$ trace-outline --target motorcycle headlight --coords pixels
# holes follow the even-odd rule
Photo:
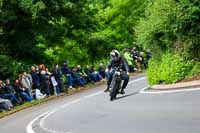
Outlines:
[[[116,72],[116,75],[120,75],[120,72]]]

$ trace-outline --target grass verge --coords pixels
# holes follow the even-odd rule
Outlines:
[[[99,82],[94,84],[90,83],[85,86],[84,88],[82,87],[75,88],[77,89],[73,91],[68,91],[68,93],[63,93],[56,96],[57,95],[53,95],[43,99],[39,100],[34,100],[30,102],[25,102],[24,104],[16,106],[9,111],[1,112],[0,115],[0,119],[4,117],[8,116],[15,113],[30,107],[35,106],[41,105],[45,103],[47,103],[52,100],[60,98],[67,96],[73,95],[80,92],[90,89],[91,89],[99,85],[101,85],[106,84],[105,80],[104,82]],[[140,73],[131,73],[130,75],[131,77],[134,76],[138,75]]]

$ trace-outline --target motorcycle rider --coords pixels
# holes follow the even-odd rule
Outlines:
[[[110,85],[112,81],[113,75],[115,71],[113,68],[118,67],[123,71],[121,75],[122,80],[124,80],[121,90],[120,94],[121,92],[121,94],[125,94],[125,91],[124,90],[128,84],[129,80],[129,67],[127,61],[122,57],[120,55],[119,51],[115,50],[113,50],[110,52],[111,60],[108,64],[107,68],[107,72],[109,70],[111,71],[110,74],[107,84],[107,87],[105,91],[103,92],[107,92],[110,91]]]

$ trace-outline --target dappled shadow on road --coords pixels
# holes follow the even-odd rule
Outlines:
[[[140,92],[132,92],[134,93],[127,94],[116,98],[115,100],[120,100],[120,99],[128,97],[134,95],[138,94]]]

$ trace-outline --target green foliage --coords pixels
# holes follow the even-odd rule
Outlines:
[[[23,63],[16,60],[14,60],[10,57],[2,55],[0,55],[0,61],[1,59],[0,68],[0,79],[11,78],[12,80],[18,78],[19,73],[20,73],[24,71],[28,71],[30,68],[31,67]]]
[[[189,74],[189,76],[193,76],[200,73],[200,63],[195,63]]]
[[[200,71],[200,67],[195,65],[194,66],[194,62],[188,61],[186,60],[181,56],[177,54],[171,54],[167,53],[169,54],[164,54],[159,61],[154,59],[150,61],[149,65],[149,69],[147,71],[148,79],[150,83],[151,84],[168,83],[166,84],[173,83],[174,83],[181,80],[190,75]]]
[[[140,17],[143,16],[145,7],[145,2],[142,0],[111,0],[109,5],[105,8],[101,9],[98,14],[97,17],[101,18],[100,25],[100,30],[96,34],[103,36],[106,40],[109,49],[112,48],[122,49],[125,48],[132,46],[134,41],[134,35],[135,31],[134,28],[136,25]]]
[[[199,40],[200,32],[199,34],[200,26],[199,27],[200,20],[200,15],[199,17],[200,11],[200,2],[195,0],[196,1],[186,0],[179,1],[171,0],[156,0],[151,3],[149,3],[149,5],[146,11],[146,17],[142,18],[136,29],[137,42],[142,46],[147,48],[151,47],[152,49],[157,48],[161,49],[163,51],[162,52],[166,50],[170,50],[174,51],[174,48],[176,48],[175,50],[181,51],[187,53],[185,54],[189,53],[189,57],[194,58],[198,60],[200,56],[199,55],[200,48],[199,47]]]
[[[158,48],[164,51],[170,49],[173,42],[176,38],[176,36],[172,33],[177,31],[174,31],[174,29],[173,24],[175,20],[174,16],[174,12],[176,12],[176,4],[174,0],[155,0],[154,2],[150,3],[149,2],[149,7],[147,9],[146,13],[146,17],[141,19],[139,25],[136,27],[137,43],[146,48],[152,48],[150,49]]]
[[[164,82],[165,83],[173,83],[186,77],[190,75],[194,75],[194,74],[199,72],[198,64],[200,57],[200,47],[199,42],[200,32],[199,34],[200,28],[200,2],[196,0],[192,1],[193,0],[154,0],[156,1],[149,2],[145,12],[145,17],[142,18],[136,28],[136,37],[137,35],[136,41],[141,47],[148,48],[152,48],[154,55],[157,59],[153,60],[150,64],[150,69],[148,70],[149,80],[151,84],[160,83]],[[175,56],[175,58],[171,58],[172,55],[161,55],[167,51],[169,51],[172,53],[178,53],[182,56],[180,57]],[[191,64],[195,65],[195,67],[191,67]],[[157,68],[155,72],[153,68]],[[157,69],[159,71],[156,73]],[[155,61],[160,60],[162,61]]]
[[[139,45],[141,49],[151,48],[154,55],[154,59],[150,64],[158,69],[162,73],[161,80],[153,69],[149,69],[151,77],[150,79],[153,83],[162,82],[174,82],[187,76],[197,73],[199,69],[197,65],[190,70],[189,74],[184,71],[192,64],[198,64],[200,60],[200,14],[200,2],[197,0],[113,0],[0,0],[0,49],[2,61],[0,71],[6,73],[1,76],[6,77],[13,74],[15,78],[20,67],[24,64],[35,64],[43,63],[47,65],[51,65],[55,63],[62,63],[64,59],[69,61],[71,65],[82,65],[91,64],[96,65],[101,62],[106,63],[106,60],[109,56],[109,52],[113,49],[122,49],[131,47],[134,45]],[[179,53],[184,59],[186,65],[182,64],[179,57],[174,57],[178,63],[170,61],[171,58],[167,55],[161,56],[167,51],[174,53]],[[170,66],[170,71],[162,71],[162,66],[166,70]],[[179,74],[170,76],[174,71]],[[23,62],[21,66],[17,61]],[[170,77],[168,80],[164,77]],[[14,70],[7,70],[11,68]]]

